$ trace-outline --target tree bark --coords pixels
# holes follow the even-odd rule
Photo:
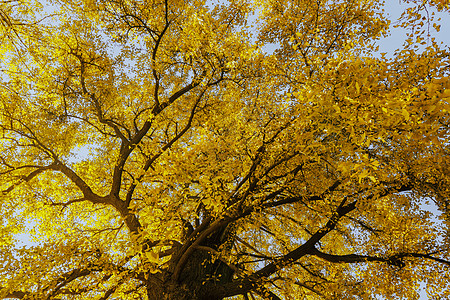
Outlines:
[[[196,249],[190,256],[183,268],[177,282],[173,282],[171,274],[168,272],[163,275],[163,282],[155,287],[155,282],[148,282],[147,292],[149,300],[220,300],[224,298],[223,291],[219,287],[232,282],[234,270],[209,251],[204,249],[210,249],[218,252],[218,248],[225,248],[232,244],[229,243],[229,239],[233,237],[234,232],[223,228],[223,229],[213,233],[200,245],[204,248]],[[174,268],[168,268],[169,270]]]

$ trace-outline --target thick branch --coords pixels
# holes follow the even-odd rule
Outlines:
[[[339,220],[344,216],[355,209],[357,201],[347,204],[346,204],[348,197],[345,197],[341,202],[336,211],[331,217],[324,227],[323,227],[311,236],[309,240],[299,247],[258,271],[253,275],[259,278],[269,276],[278,270],[307,254],[314,249],[314,245],[321,240],[324,236],[335,228]],[[412,185],[406,185],[399,187],[394,187],[387,189],[380,195],[373,195],[368,196],[369,199],[376,196],[383,197],[394,192],[398,192],[407,191],[412,189]]]
[[[22,299],[30,294],[22,291],[11,291],[13,292],[8,292],[0,299],[8,299],[12,298],[17,299]],[[3,289],[4,291],[4,288],[0,288],[0,292],[1,294]]]
[[[266,202],[261,205],[264,208],[275,207],[287,204],[290,204],[302,201],[308,200],[308,202],[310,201],[314,201],[323,199],[324,195],[332,192],[336,190],[342,182],[340,180],[336,180],[331,186],[327,188],[323,194],[319,196],[311,196],[307,198],[295,196],[296,197],[286,197],[280,200],[272,202]]]
[[[37,169],[33,171],[26,176],[22,176],[18,182],[12,185],[6,189],[0,192],[4,195],[8,194],[10,192],[17,186],[24,182],[28,182],[34,178],[41,173],[47,170],[54,169],[55,165],[56,164],[52,164],[48,166],[36,167]]]
[[[121,215],[124,219],[127,226],[130,231],[135,234],[138,234],[141,227],[139,221],[135,215],[131,213],[125,203],[118,198],[110,195],[105,196],[101,196],[93,192],[89,185],[77,174],[71,169],[58,160],[55,165],[54,169],[60,171],[68,177],[80,190],[83,194],[84,199],[91,202],[95,204],[105,204],[112,205]]]
[[[174,272],[172,276],[172,280],[177,281],[182,269],[187,261],[189,257],[197,246],[212,233],[226,226],[232,222],[251,214],[258,207],[251,206],[246,209],[242,212],[235,214],[233,212],[236,208],[236,203],[234,206],[230,207],[228,216],[224,217],[225,218],[215,220],[209,227],[201,232],[201,233],[196,230],[195,234],[183,246],[180,252],[180,257]],[[323,232],[323,235],[319,237],[318,235],[311,237],[310,242],[315,237],[316,241],[313,245],[323,236],[334,228],[335,225],[331,228],[327,232]],[[343,215],[347,213],[345,209],[348,209],[349,205],[348,204],[345,208],[341,208]],[[285,258],[291,262],[294,260],[290,260],[288,256],[280,258],[280,262]],[[265,277],[262,273],[261,275],[257,275],[257,277]],[[311,246],[309,243],[307,247]],[[276,270],[267,275],[268,276]],[[299,253],[302,251],[300,248]],[[327,223],[327,225],[332,226]],[[267,267],[272,266],[268,265]]]
[[[55,280],[56,284],[56,286],[52,293],[49,295],[49,299],[58,294],[60,289],[65,286],[69,283],[81,277],[84,277],[90,274],[94,271],[98,271],[98,268],[97,270],[90,268],[78,268],[80,269],[75,269],[62,275],[58,278]]]
[[[292,264],[293,262],[310,253],[316,243],[336,227],[339,219],[356,208],[356,201],[346,205],[344,200],[341,204],[326,224],[310,237],[310,239],[303,244],[292,251],[276,259],[271,263],[254,273],[246,277],[220,287],[218,292],[224,297],[228,297],[248,292],[263,284],[269,276],[288,265]]]
[[[325,225],[314,234],[310,238],[307,242],[285,255],[255,273],[256,278],[266,277],[270,276],[270,275],[304,256],[309,253],[316,243],[320,241],[323,237],[335,228],[337,224],[341,217],[352,211],[356,208],[356,201],[351,203],[347,205],[343,205],[345,201],[343,201],[336,211]]]
[[[335,255],[329,254],[322,252],[315,248],[310,251],[310,255],[314,255],[327,261],[335,263],[350,263],[373,262],[373,261],[380,262],[384,262],[396,266],[400,267],[404,266],[403,258],[415,257],[416,258],[429,259],[441,263],[445,264],[450,266],[450,261],[435,257],[429,254],[417,253],[401,253],[385,257],[370,256],[364,255],[351,254],[345,255]]]
[[[108,197],[104,197],[100,196],[93,192],[89,185],[79,176],[75,172],[60,161],[56,161],[54,168],[54,170],[57,170],[61,172],[77,186],[83,194],[84,198],[89,201],[96,204],[99,203],[108,204],[112,204]]]
[[[203,91],[196,101],[192,109],[187,123],[183,129],[165,145],[162,148],[159,152],[149,158],[146,162],[143,168],[144,173],[148,171],[148,170],[157,159],[166,151],[171,148],[173,144],[181,138],[188,131],[192,124],[193,118],[194,118],[196,109],[205,91]],[[131,201],[132,195],[137,185],[135,182],[130,187],[127,192],[126,199],[126,203],[128,206]],[[144,177],[143,173],[137,180],[137,182],[141,182]]]
[[[340,204],[327,223],[315,233],[303,244],[292,251],[275,260],[258,271],[246,277],[220,287],[220,291],[217,291],[224,297],[228,297],[245,293],[255,289],[255,284],[258,286],[265,282],[268,277],[274,273],[304,256],[316,251],[315,246],[323,237],[335,228],[339,220],[344,216],[356,209],[357,200],[347,204],[346,203],[349,197],[345,197]],[[414,187],[410,184],[405,184],[405,185],[387,188],[381,193],[377,194],[372,194],[367,197],[369,199],[376,197],[383,197],[396,192],[410,191]],[[445,263],[448,263],[440,259],[422,254],[402,254],[402,257],[408,256],[413,257],[420,257],[432,259],[436,261],[440,260]],[[394,260],[394,257],[390,257],[390,263],[398,265],[399,260]],[[335,184],[330,187],[333,188],[339,184]]]
[[[122,144],[122,145],[118,160],[114,169],[113,177],[113,181],[111,189],[111,195],[118,197],[121,185],[123,169],[126,162],[129,156],[135,148],[145,136],[151,127],[152,122],[153,118],[159,114],[167,107],[179,98],[190,91],[194,88],[200,84],[201,80],[194,79],[191,83],[186,86],[173,94],[168,100],[164,102],[160,105],[155,106],[152,112],[152,119],[146,121],[142,127],[127,144]]]
[[[202,223],[199,227],[197,227],[187,239],[185,243],[181,248],[177,255],[172,258],[173,261],[177,262],[172,275],[172,280],[176,281],[178,280],[182,270],[192,252],[193,252],[195,247],[199,245],[202,240],[207,237],[204,234],[205,230],[211,222],[212,218],[208,216]]]
[[[155,64],[156,60],[157,52],[159,48],[160,44],[165,33],[169,27],[170,23],[167,16],[167,2],[166,4],[166,23],[163,29],[159,35],[158,36],[157,40],[155,41],[155,45],[152,52],[152,64]],[[159,91],[160,79],[154,66],[153,65],[152,70],[153,76],[155,80],[154,97],[155,103],[155,107],[159,107],[160,106],[159,97]]]

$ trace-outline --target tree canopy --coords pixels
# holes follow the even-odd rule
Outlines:
[[[449,13],[448,1],[408,0],[403,16],[395,25],[409,32],[404,44],[393,55],[376,54],[377,43],[394,30],[379,0],[234,0],[220,1],[184,0],[57,0],[41,3],[34,0],[0,0],[0,298],[26,299],[390,299],[418,299],[419,284],[425,284],[430,299],[450,298],[450,160],[449,139],[450,65],[449,46],[436,41],[433,34],[441,28],[435,12]],[[25,233],[33,238],[33,244],[18,247],[17,237]],[[428,208],[431,204],[439,209],[434,215]]]

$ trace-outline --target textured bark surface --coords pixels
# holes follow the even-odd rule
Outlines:
[[[148,294],[149,300],[182,300],[187,299],[196,300],[219,300],[224,298],[221,290],[219,287],[232,281],[234,272],[229,266],[213,255],[209,252],[204,250],[196,250],[190,256],[183,269],[177,282],[171,280],[171,273],[168,272],[162,275],[163,281],[156,287],[154,282],[148,284]],[[220,247],[226,245],[233,233],[225,229],[214,233],[203,242],[201,245],[217,251]]]

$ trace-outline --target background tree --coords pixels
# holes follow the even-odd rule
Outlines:
[[[425,281],[430,298],[450,296],[449,219],[449,54],[447,45],[439,45],[433,38],[433,28],[440,30],[429,8],[448,12],[446,1],[412,1],[400,24],[411,34],[393,58],[373,56],[376,40],[385,36],[390,28],[379,1],[234,0],[217,3],[198,0],[87,0],[57,1],[43,8],[38,2],[20,1],[1,1],[0,166],[1,252],[0,298],[31,299],[221,299],[235,296],[239,299],[376,299],[380,296],[388,298],[417,299],[418,284]],[[17,248],[15,236],[26,231],[37,241],[35,246]],[[440,210],[440,219],[437,223],[424,204],[435,203]]]

